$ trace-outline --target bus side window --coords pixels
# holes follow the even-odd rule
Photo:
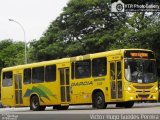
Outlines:
[[[31,69],[29,68],[25,69],[24,70],[24,82],[23,80],[24,84],[30,84],[31,82]]]
[[[75,73],[74,75],[75,71],[75,65],[73,61],[71,64],[71,78],[74,79],[75,77]]]
[[[3,79],[2,83],[3,87],[12,86],[12,79],[13,75],[12,71],[8,71],[10,72],[4,72],[3,75]]]
[[[50,66],[46,66],[45,71],[45,81],[48,82],[56,81],[56,65],[48,65]]]
[[[97,58],[92,60],[92,76],[95,77],[102,76],[106,75],[107,71],[107,61],[106,57],[102,57],[104,58]]]
[[[32,83],[40,83],[44,82],[44,67],[35,67],[37,68],[32,68]]]
[[[115,63],[110,63],[110,78],[111,80],[115,80]]]
[[[122,79],[122,71],[121,66],[121,62],[117,62],[117,77],[119,80]]]
[[[85,60],[83,61],[79,61],[75,63],[75,77],[78,78],[86,78],[91,76],[91,61],[89,60]]]

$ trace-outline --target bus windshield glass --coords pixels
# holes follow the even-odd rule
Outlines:
[[[156,74],[155,61],[153,60],[136,59],[135,59],[126,59],[125,62],[125,76],[128,81],[138,83],[149,83],[156,82]]]

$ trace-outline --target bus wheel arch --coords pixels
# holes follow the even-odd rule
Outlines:
[[[36,94],[32,94],[30,97],[30,110],[37,111],[41,111],[45,110],[46,106],[41,106],[40,104],[40,100],[38,95]]]
[[[105,101],[104,92],[100,89],[95,89],[92,93],[92,103],[94,108],[101,109],[105,109],[107,105]]]

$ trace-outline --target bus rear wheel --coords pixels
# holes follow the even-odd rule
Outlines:
[[[101,92],[96,92],[93,97],[93,107],[97,108],[98,109],[105,109],[107,105],[105,102],[104,94]]]
[[[30,105],[30,109],[34,111],[41,111],[45,110],[46,106],[40,106],[39,98],[37,96],[33,96],[32,98],[31,96]]]

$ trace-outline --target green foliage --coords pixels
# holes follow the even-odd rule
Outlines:
[[[159,24],[155,23],[156,19],[155,20],[155,15],[153,13],[150,15],[149,15],[146,13],[135,13],[130,19],[129,17],[128,24],[128,29],[127,29],[128,31],[126,35],[126,41],[130,43],[137,44],[138,46],[136,47],[144,48],[153,49],[154,51],[154,47],[152,45],[155,39],[157,39],[157,38],[153,38],[153,36],[156,37],[157,35],[159,36],[158,30],[157,27],[160,26]],[[154,35],[157,34],[156,36]]]
[[[126,14],[124,13],[111,13],[110,10],[110,0],[71,0],[68,4],[68,6],[64,8],[64,12],[54,21],[52,22],[47,30],[44,34],[40,39],[41,40],[31,43],[33,53],[32,58],[33,59],[39,61],[51,59],[61,58],[63,57],[80,55],[84,54],[109,50],[111,46],[116,40],[117,39],[115,33],[122,27],[125,22],[127,18]]]
[[[24,43],[22,42],[13,42],[12,40],[8,39],[9,40],[4,40],[0,41],[0,50],[1,48],[0,57],[0,66],[1,68],[15,65],[23,64],[24,62]]]

